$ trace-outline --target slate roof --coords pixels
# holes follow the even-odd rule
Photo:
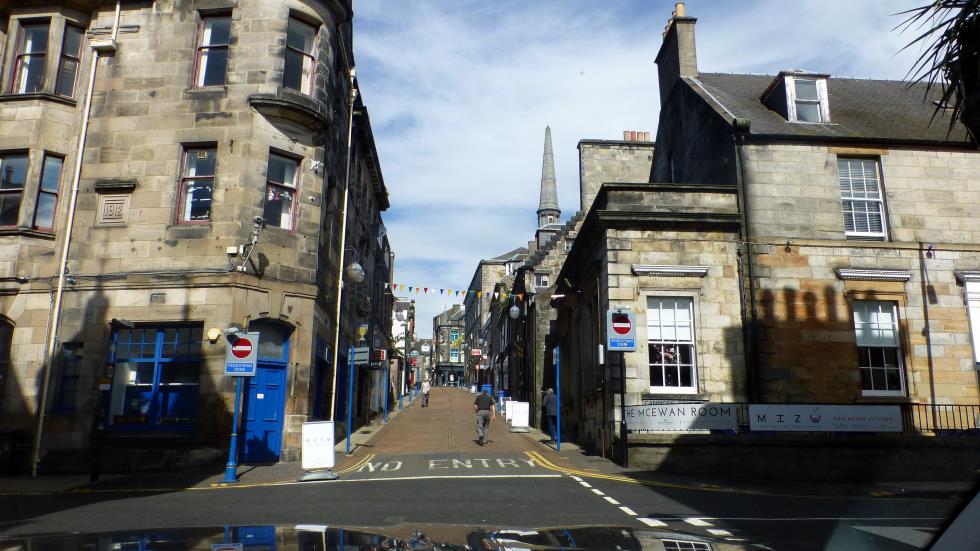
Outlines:
[[[688,84],[730,122],[732,116],[751,119],[750,134],[755,135],[768,135],[801,138],[811,137],[823,139],[857,139],[891,141],[969,143],[964,127],[959,123],[947,137],[949,119],[941,113],[931,120],[936,107],[932,100],[939,98],[939,90],[931,90],[929,101],[924,101],[925,84],[913,84],[910,88],[907,82],[829,77],[827,83],[831,123],[805,123],[789,122],[762,103],[762,96],[777,77],[772,75],[701,73],[697,79],[685,78]]]
[[[526,256],[528,253],[528,249],[525,247],[519,247],[496,257],[489,259],[491,261],[506,261],[514,259],[515,256]]]

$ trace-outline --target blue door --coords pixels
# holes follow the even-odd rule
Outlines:
[[[248,385],[243,404],[244,418],[244,437],[242,443],[242,463],[273,463],[279,460],[282,444],[282,439],[288,360],[289,328],[276,322],[260,320],[250,324],[249,331],[260,331],[258,366],[255,376],[246,378]]]

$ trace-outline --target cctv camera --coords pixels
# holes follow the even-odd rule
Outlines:
[[[253,218],[253,223],[258,226],[260,226],[264,225],[264,218],[260,216],[257,216]]]

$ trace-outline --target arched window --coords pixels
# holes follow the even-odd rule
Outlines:
[[[252,321],[249,325],[249,332],[260,332],[258,352],[259,360],[286,363],[289,359],[289,341],[293,328],[287,324],[271,319],[261,319]]]

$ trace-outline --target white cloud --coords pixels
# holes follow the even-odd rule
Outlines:
[[[396,256],[396,282],[411,285],[465,289],[480,258],[488,258],[526,244],[533,236],[539,187],[544,126],[551,124],[555,148],[560,203],[566,218],[579,208],[577,142],[583,138],[621,139],[623,129],[655,132],[659,106],[655,59],[673,3],[661,0],[561,1],[358,0],[355,4],[355,45],[359,79],[371,115],[392,207],[385,219]],[[704,71],[773,73],[785,68],[803,68],[857,77],[902,78],[914,59],[914,51],[895,56],[910,36],[891,31],[902,19],[891,15],[916,2],[856,2],[840,0],[797,2],[698,2],[687,2],[688,15],[697,17],[698,66]],[[431,317],[452,301],[437,295],[416,297],[419,335],[428,335]]]

